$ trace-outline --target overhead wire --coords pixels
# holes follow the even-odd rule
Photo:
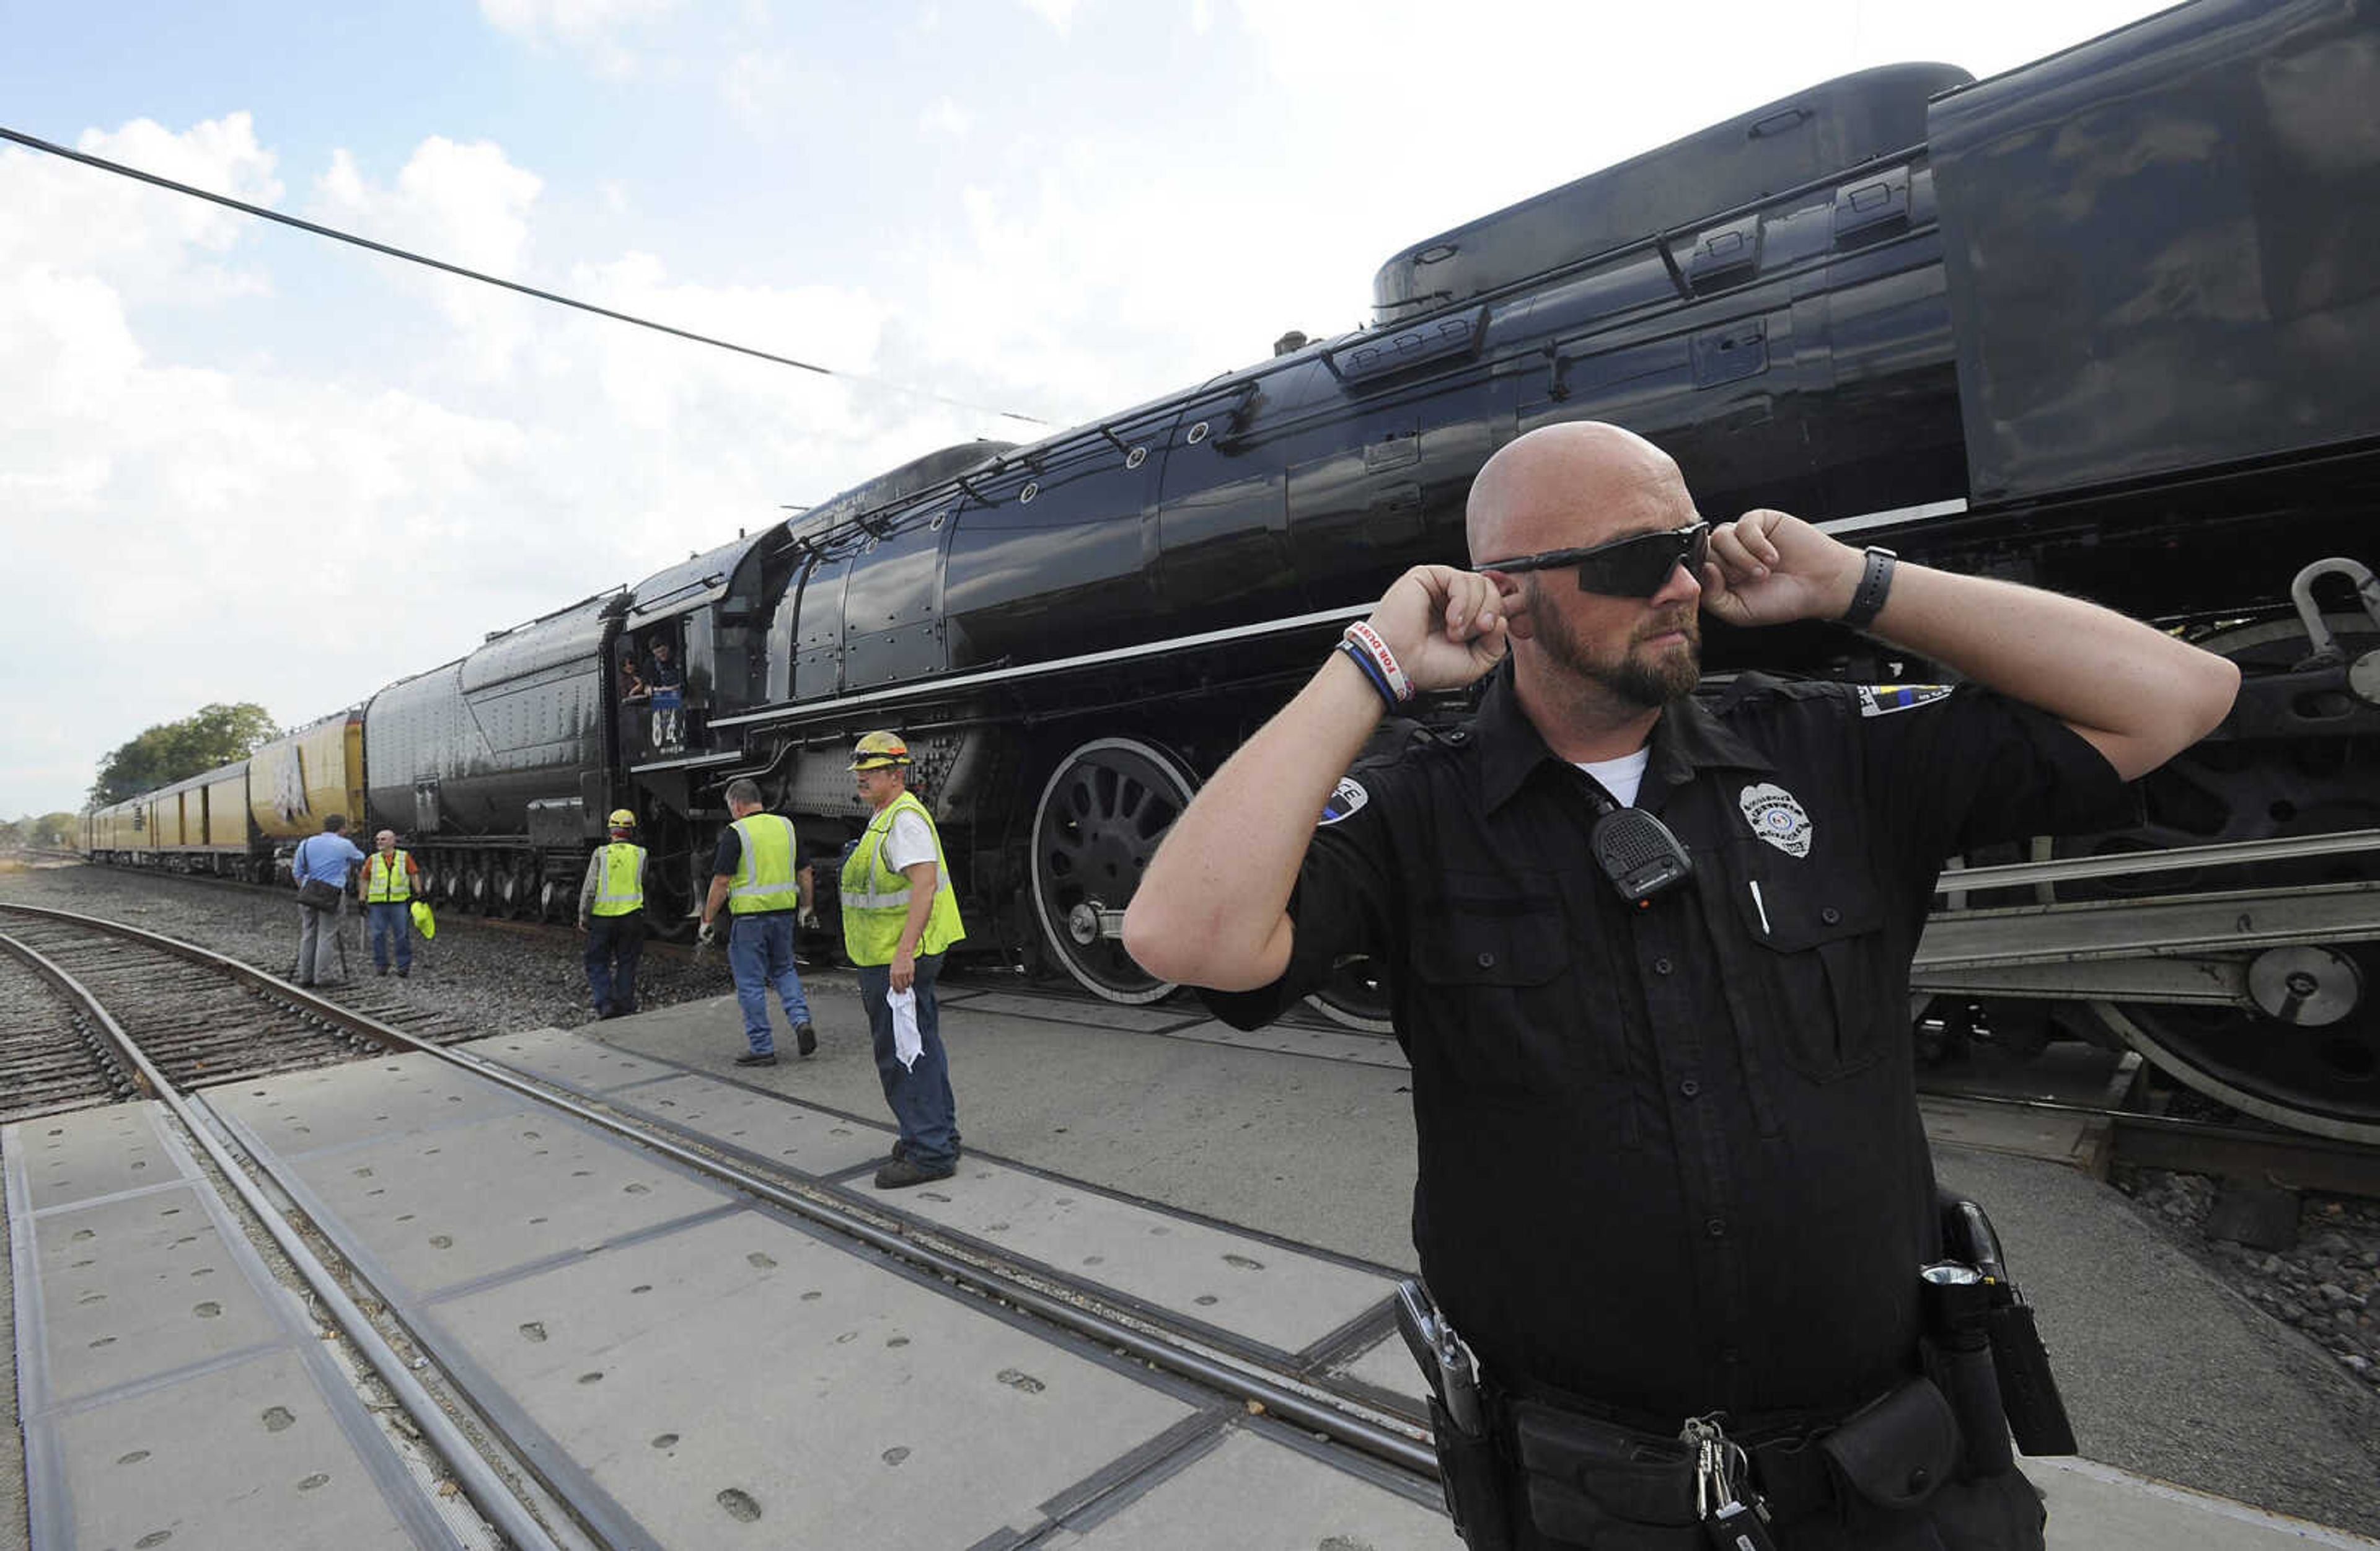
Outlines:
[[[181,182],[0,126],[0,139],[381,254],[585,312],[770,362],[949,406],[1038,426],[1050,423],[1038,417],[967,401],[899,382],[810,362],[708,335],[490,274]]]

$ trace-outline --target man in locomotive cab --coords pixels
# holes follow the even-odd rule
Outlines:
[[[651,644],[651,658],[644,673],[651,711],[651,743],[655,752],[676,752],[683,747],[684,671],[674,662],[673,644],[666,635],[656,635]]]
[[[946,949],[965,936],[938,830],[926,806],[906,789],[911,756],[899,733],[875,731],[857,739],[851,766],[858,792],[872,812],[864,834],[846,854],[838,879],[846,952],[857,969],[861,999],[869,1019],[874,1054],[886,1100],[901,1127],[890,1159],[874,1177],[879,1189],[898,1189],[953,1176],[960,1143],[934,988]]]
[[[377,975],[386,976],[390,969],[390,939],[394,939],[395,971],[399,978],[408,977],[412,956],[409,904],[419,887],[419,867],[410,854],[397,848],[395,831],[383,829],[375,835],[375,850],[366,858],[358,880],[358,898],[367,907],[372,957]]]
[[[795,1034],[798,1055],[807,1058],[816,1051],[816,1035],[793,951],[797,916],[812,908],[813,874],[801,857],[795,826],[789,818],[765,812],[761,789],[748,778],[729,782],[725,794],[734,822],[721,832],[714,858],[714,873],[702,912],[700,932],[705,943],[717,939],[716,920],[723,905],[731,918],[728,955],[744,1019],[748,1049],[734,1059],[738,1066],[777,1065],[766,993],[773,987]]]
[[[1125,946],[1156,976],[1202,987],[1220,1017],[1253,1028],[1295,1002],[1351,953],[1389,964],[1394,1028],[1411,1060],[1419,1158],[1413,1226],[1441,1329],[1415,1289],[1414,1327],[1433,1334],[1438,1442],[1455,1514],[1472,1546],[1729,1545],[2040,1547],[2038,1495],[2010,1465],[2003,1404],[2022,1437],[2047,1437],[1942,1332],[1947,1235],[1915,1100],[1908,974],[1941,861],[1985,842],[2129,823],[2131,782],[2210,732],[2228,709],[2239,678],[2230,663],[2082,600],[1864,554],[1772,509],[1706,526],[1670,457],[1621,428],[1581,421],[1533,430],[1489,458],[1468,498],[1469,570],[1425,564],[1401,576],[1298,695],[1208,782],[1174,825],[1128,907]],[[1700,616],[1743,627],[1833,619],[1956,672],[1959,689],[1782,682],[1754,673],[1698,698]],[[1475,716],[1354,766],[1378,724],[1414,696],[1486,681]]]
[[[600,1021],[638,1012],[636,979],[646,934],[644,906],[650,891],[650,867],[649,853],[634,842],[637,821],[632,810],[614,809],[607,818],[608,843],[594,850],[583,880],[578,908],[578,930],[587,937],[583,960],[596,1016]]]

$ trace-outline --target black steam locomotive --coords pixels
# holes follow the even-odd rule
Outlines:
[[[1920,983],[2011,1039],[2059,1028],[2128,1040],[2197,1085],[2294,1125],[2380,1141],[2380,973],[2373,854],[2338,837],[2380,824],[2380,586],[2299,574],[2368,545],[2380,474],[2380,21],[2364,0],[2203,0],[1982,83],[1947,66],[1895,66],[1830,81],[1415,245],[1379,270],[1373,327],[1335,340],[1285,336],[1269,361],[1026,446],[980,442],[938,451],[766,531],[496,637],[467,659],[380,691],[363,713],[371,821],[403,829],[449,896],[511,910],[563,908],[609,807],[635,806],[677,903],[693,901],[730,777],[758,778],[814,854],[830,854],[862,819],[844,767],[852,738],[878,725],[906,733],[947,841],[975,945],[1053,967],[1119,1002],[1165,995],[1121,950],[1120,915],[1161,834],[1198,782],[1314,669],[1340,628],[1412,563],[1461,560],[1466,486],[1494,448],[1540,424],[1587,418],[1628,425],[1676,456],[1707,516],[1777,505],[1917,561],[2072,591],[2183,630],[2242,662],[2248,682],[2227,727],[2148,783],[2146,829],[2015,861],[2083,862],[1952,903],[2042,915],[2031,949],[1921,959]],[[1708,640],[1712,662],[1876,679],[1924,674],[1842,631],[1815,625]],[[665,640],[684,670],[682,709],[622,697],[624,675]],[[2106,856],[2190,847],[2192,871],[2107,872]],[[1330,1001],[1361,1018],[1374,995],[1356,964]],[[2205,927],[2208,901],[2241,900],[2234,929]],[[2290,900],[2288,927],[2252,923]]]

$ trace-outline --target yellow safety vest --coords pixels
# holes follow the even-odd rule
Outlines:
[[[894,816],[906,809],[924,818],[934,845],[938,884],[916,956],[938,954],[965,936],[941,842],[929,813],[913,794],[905,792],[873,816],[863,837],[847,858],[840,875],[841,911],[847,955],[857,964],[889,964],[896,953],[907,916],[912,891],[907,877],[887,866],[881,854]]]
[[[799,889],[795,872],[795,830],[792,821],[779,815],[760,814],[735,820],[732,826],[742,839],[738,866],[730,885],[729,910],[735,915],[798,908]]]
[[[408,854],[400,849],[394,851],[392,859],[384,864],[382,854],[375,849],[366,859],[367,903],[404,903],[411,898],[408,866]]]
[[[619,916],[636,913],[643,907],[642,870],[646,851],[631,842],[611,842],[601,848],[601,863],[597,896],[589,910],[594,916]]]

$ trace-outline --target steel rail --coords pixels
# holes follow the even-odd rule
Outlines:
[[[419,1051],[610,1133],[839,1233],[1056,1325],[1240,1400],[1258,1403],[1269,1413],[1415,1474],[1437,1480],[1437,1457],[1422,1428],[1392,1428],[1329,1405],[1246,1368],[1160,1339],[1130,1324],[1066,1302],[995,1270],[932,1247],[867,1218],[552,1090],[480,1058],[428,1043],[245,965],[234,965],[254,983],[321,1011],[385,1046]],[[133,927],[44,907],[0,903],[0,910],[14,910],[140,939],[201,963],[227,963],[221,955]],[[261,1158],[258,1167],[280,1179]]]
[[[0,940],[32,964],[53,984],[79,1002],[133,1067],[142,1090],[168,1108],[193,1135],[407,1414],[443,1460],[472,1503],[516,1546],[531,1551],[560,1551],[559,1547],[439,1405],[276,1207],[268,1199],[179,1092],[159,1072],[89,988],[60,965],[25,944],[0,935]],[[131,927],[133,934],[162,943],[171,941]],[[4,908],[63,915],[11,904]]]

